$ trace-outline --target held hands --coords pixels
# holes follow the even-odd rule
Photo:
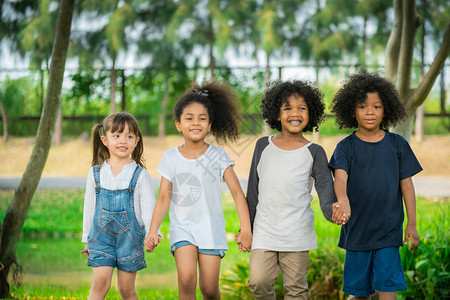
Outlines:
[[[162,240],[161,236],[160,236],[157,234],[148,234],[144,242],[145,248],[146,251],[149,252],[149,253],[154,251],[154,249]]]
[[[245,232],[247,231],[240,231],[236,234],[235,239],[235,240],[239,246],[239,251],[244,252],[244,253],[251,252],[252,239],[252,235],[251,231]]]
[[[332,222],[338,225],[342,225],[346,224],[349,219],[351,215],[351,210],[348,201],[346,202],[337,202],[333,203],[332,210]]]
[[[409,250],[411,250],[415,248],[419,245],[419,236],[416,227],[412,225],[407,225],[406,230],[405,228],[404,244],[407,245],[408,243],[408,238],[410,241],[410,245],[408,249]]]
[[[81,251],[79,252],[83,254],[89,259],[89,255],[87,243],[86,242],[85,248]]]

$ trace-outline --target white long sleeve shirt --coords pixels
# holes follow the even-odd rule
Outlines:
[[[140,226],[145,225],[145,229],[148,234],[154,208],[156,203],[154,188],[151,177],[147,170],[143,169],[140,174],[136,183],[134,194],[134,207],[137,220]],[[100,170],[100,184],[102,188],[113,190],[124,189],[128,188],[137,164],[133,160],[133,162],[123,167],[122,171],[116,176],[113,175],[110,165],[106,162],[104,162]],[[87,238],[92,226],[95,209],[96,199],[94,174],[93,173],[93,167],[90,168],[87,179],[84,205],[82,242],[87,242]]]

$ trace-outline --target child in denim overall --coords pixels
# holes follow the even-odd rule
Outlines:
[[[136,272],[146,267],[144,256],[144,241],[146,229],[148,230],[155,202],[154,191],[150,175],[144,168],[142,136],[135,118],[129,114],[121,112],[112,114],[105,118],[102,124],[97,124],[93,129],[93,159],[87,182],[84,207],[83,230],[82,241],[87,243],[85,249],[81,251],[88,258],[87,265],[93,267],[93,280],[90,292],[89,299],[105,298],[111,284],[113,269],[117,266],[118,288],[123,299],[137,299],[135,288]]]
[[[233,141],[239,137],[239,114],[235,104],[235,95],[230,88],[213,81],[205,83],[201,86],[195,85],[184,93],[177,102],[175,108],[175,125],[184,138],[184,144],[165,151],[157,170],[161,175],[160,191],[150,227],[150,231],[145,241],[146,250],[150,252],[158,245],[162,238],[156,233],[169,207],[171,248],[175,258],[178,275],[179,299],[195,299],[197,280],[197,264],[199,271],[199,287],[205,299],[220,299],[219,283],[220,263],[224,253],[228,248],[225,229],[225,222],[222,209],[221,186],[222,180],[226,182],[234,199],[241,227],[241,233],[237,239],[240,249],[245,252],[250,250],[252,238],[248,210],[245,198],[233,168],[234,163],[223,148],[205,142],[205,138],[211,131],[219,142]]]
[[[419,238],[416,226],[416,208],[414,187],[411,177],[423,170],[408,143],[402,136],[389,132],[388,128],[395,125],[407,116],[399,98],[398,92],[393,84],[376,74],[362,72],[350,76],[334,97],[332,103],[332,110],[335,114],[337,124],[342,128],[357,128],[354,132],[339,142],[330,160],[329,167],[333,170],[335,178],[334,187],[338,202],[334,206],[332,218],[338,223],[343,223],[338,246],[346,250],[343,291],[360,299],[369,299],[374,292],[379,291],[379,300],[396,299],[396,292],[407,290],[399,253],[399,247],[411,241],[409,251],[419,245]],[[403,201],[405,206],[408,219],[403,239],[403,228],[404,216]],[[339,221],[344,215],[350,218],[345,222]]]

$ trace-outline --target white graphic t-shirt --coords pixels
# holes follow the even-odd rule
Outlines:
[[[215,249],[228,250],[225,229],[225,224],[222,207],[221,188],[224,171],[234,163],[224,149],[210,144],[207,150],[201,157],[194,159],[188,159],[182,156],[177,146],[165,152],[156,171],[172,183],[172,193],[169,211],[170,223],[170,246],[180,241],[187,241],[201,249]]]

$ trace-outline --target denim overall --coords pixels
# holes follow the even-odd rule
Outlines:
[[[140,270],[146,267],[144,256],[144,240],[145,230],[144,226],[140,226],[136,218],[134,210],[134,191],[137,180],[142,168],[137,166],[127,189],[117,190],[108,190],[101,187],[100,182],[100,165],[96,165],[93,169],[96,186],[96,203],[92,227],[88,237],[88,246],[89,258],[86,265],[93,267],[106,266],[116,267],[120,270],[132,272]]]

